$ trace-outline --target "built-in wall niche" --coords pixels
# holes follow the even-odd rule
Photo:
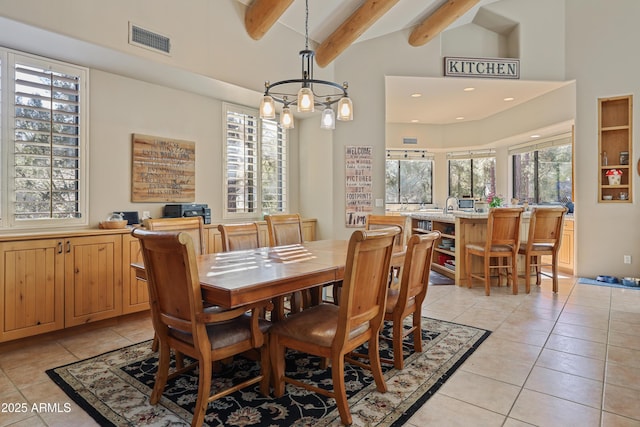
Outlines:
[[[598,201],[602,203],[631,203],[633,196],[632,190],[633,172],[630,162],[632,155],[632,114],[633,110],[632,95],[625,95],[598,99],[598,119],[599,155],[600,163],[598,172]]]

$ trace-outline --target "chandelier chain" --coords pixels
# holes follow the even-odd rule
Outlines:
[[[308,29],[309,11],[309,6],[308,1],[310,0],[305,0],[305,49],[308,50],[309,48],[309,33]]]

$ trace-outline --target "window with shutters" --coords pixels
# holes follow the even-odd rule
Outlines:
[[[287,135],[277,121],[260,119],[257,111],[225,103],[224,110],[225,131],[224,140],[224,177],[225,217],[236,217],[259,218],[264,213],[283,212],[287,211]]]
[[[4,92],[0,109],[3,123],[8,125],[2,129],[2,151],[6,158],[2,163],[2,227],[58,226],[87,223],[85,157],[85,134],[87,127],[85,110],[87,102],[86,86],[87,70],[79,67],[10,51],[2,51],[0,58],[1,87]]]

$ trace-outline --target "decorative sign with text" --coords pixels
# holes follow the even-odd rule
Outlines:
[[[195,198],[195,142],[185,141],[138,134],[133,134],[132,140],[133,144],[132,163],[132,202],[193,202]]]
[[[453,57],[444,57],[444,76],[451,77],[478,77],[508,79],[520,79],[520,64],[519,59],[505,58],[475,58]]]
[[[373,165],[372,146],[346,146],[346,155],[345,159],[346,171],[345,175],[346,185],[346,227],[364,227],[366,223],[366,219],[373,209],[373,186],[372,177]]]

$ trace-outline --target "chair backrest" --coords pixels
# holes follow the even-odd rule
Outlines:
[[[409,217],[401,215],[368,215],[366,221],[366,230],[372,230],[382,228],[386,228],[392,225],[398,226],[401,228],[401,232],[397,236],[395,244],[403,247],[406,245],[409,233],[406,231],[410,228],[407,226]]]
[[[351,236],[349,242],[343,282],[340,299],[338,326],[333,345],[343,349],[347,345],[352,331],[358,330],[358,336],[362,338],[362,334],[377,334],[383,320],[385,307],[390,268],[390,263],[394,240],[399,231],[396,226],[384,229],[372,230],[356,230]]]
[[[203,305],[196,259],[196,255],[191,235],[185,232],[159,231],[150,231],[142,229],[134,229],[132,235],[139,239],[142,252],[149,291],[152,315],[155,330],[160,335],[166,336],[170,327],[193,335],[195,339],[204,333],[204,329],[197,328],[196,316],[203,311]]]
[[[167,218],[162,218],[148,219],[144,220],[143,224],[146,229],[153,231],[180,231],[188,233],[192,238],[195,251],[197,255],[200,255],[206,253],[206,246],[204,234],[204,226],[202,217],[197,216],[195,217]]]
[[[528,248],[536,244],[541,244],[550,246],[555,251],[559,250],[562,238],[563,225],[565,214],[568,209],[562,206],[553,206],[555,207],[534,208],[531,214],[527,244]]]
[[[296,213],[297,214],[281,214],[265,215],[269,234],[270,246],[277,246],[297,244],[303,243],[302,224],[300,215]]]
[[[244,223],[240,224],[221,224],[217,226],[221,234],[223,252],[229,251],[249,249],[254,249],[259,247],[259,233],[257,223]]]
[[[425,297],[427,292],[434,246],[436,241],[440,238],[441,234],[439,231],[434,231],[427,234],[414,234],[409,239],[407,247],[400,285],[400,290],[398,302],[396,306],[398,310],[403,311],[411,298],[416,298],[416,305],[421,304]]]
[[[491,208],[488,214],[486,244],[488,248],[493,245],[508,245],[513,246],[517,252],[520,239],[520,228],[521,218],[525,208]]]

